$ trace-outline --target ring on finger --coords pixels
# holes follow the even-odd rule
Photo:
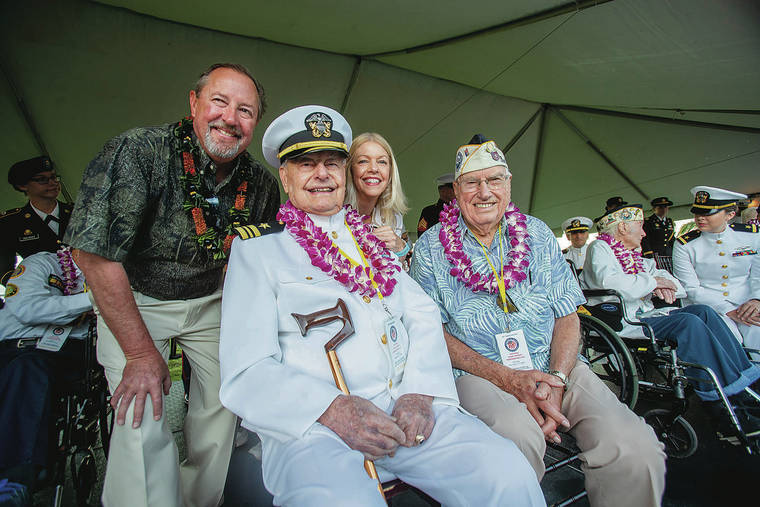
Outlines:
[[[424,435],[420,434],[417,434],[415,437],[415,441],[417,445],[421,445],[426,439],[425,439]]]

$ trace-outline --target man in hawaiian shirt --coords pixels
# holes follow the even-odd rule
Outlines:
[[[545,438],[559,443],[562,430],[574,436],[581,451],[587,489],[591,505],[659,505],[664,488],[665,456],[652,430],[622,404],[578,356],[580,327],[575,308],[585,300],[551,230],[541,220],[521,214],[511,201],[511,174],[503,154],[494,143],[478,135],[457,151],[454,188],[457,205],[445,208],[440,222],[417,242],[410,273],[438,305],[462,406],[485,421],[494,431],[514,441],[526,455],[540,479],[544,473]]]
[[[373,459],[382,477],[399,477],[446,505],[544,505],[543,496],[529,464],[514,444],[490,431],[480,420],[460,411],[436,304],[401,269],[395,256],[373,234],[354,209],[343,209],[346,175],[345,161],[352,138],[350,127],[340,113],[324,106],[313,105],[294,108],[275,119],[262,138],[264,157],[273,166],[279,166],[280,179],[289,199],[278,214],[279,222],[240,229],[241,238],[234,241],[224,293],[220,349],[223,403],[242,418],[244,427],[257,432],[263,441],[263,480],[276,505],[332,507],[336,505],[383,506],[387,505],[363,465],[364,459]],[[344,326],[339,321],[308,328],[293,317],[334,307],[340,299],[351,319],[353,333],[336,349],[350,396],[336,388],[324,347]]]
[[[192,118],[158,127],[132,129],[107,142],[102,151],[86,168],[66,241],[77,249],[77,261],[91,286],[98,317],[98,359],[106,371],[116,415],[103,494],[104,506],[215,506],[220,503],[232,449],[235,417],[219,403],[218,341],[221,305],[221,282],[234,227],[273,219],[280,199],[276,179],[245,151],[263,112],[263,89],[244,67],[234,64],[215,64],[203,73],[189,96]],[[177,450],[162,407],[164,394],[168,394],[171,382],[166,362],[170,339],[175,336],[192,366],[189,409],[183,426],[188,458],[179,467]]]

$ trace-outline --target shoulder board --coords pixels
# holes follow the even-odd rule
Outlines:
[[[730,224],[730,226],[734,231],[741,232],[745,232],[756,233],[760,231],[757,225],[753,224]]]
[[[685,244],[691,241],[700,237],[702,231],[694,229],[696,230],[689,231],[689,232],[678,237],[677,239],[680,243]]]
[[[0,218],[1,218],[19,213],[22,209],[23,208],[13,208],[15,209],[10,209],[0,213]]]
[[[71,213],[73,209],[74,205],[73,203],[64,203],[61,207],[62,211],[65,213]]]
[[[565,254],[569,251],[569,247],[562,250],[563,255],[564,254]]]
[[[234,230],[239,237],[244,240],[257,237],[264,235],[282,231],[284,228],[284,222],[280,221],[275,221],[271,222],[261,223],[257,225],[249,225],[237,227]]]

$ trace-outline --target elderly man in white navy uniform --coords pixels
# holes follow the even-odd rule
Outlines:
[[[686,290],[689,303],[710,305],[721,315],[737,337],[747,347],[760,350],[760,228],[753,224],[729,224],[738,211],[737,201],[748,197],[744,194],[707,186],[697,186],[691,189],[694,201],[691,211],[695,217],[696,229],[678,237],[674,246],[673,257],[674,273]],[[757,360],[760,355],[753,354]]]
[[[43,252],[30,255],[17,266],[6,285],[6,305],[0,312],[0,391],[2,398],[0,405],[0,478],[5,477],[33,488],[35,478],[40,469],[48,467],[50,424],[50,407],[55,386],[69,379],[80,378],[84,372],[84,339],[88,334],[89,322],[86,312],[92,311],[92,305],[84,289],[84,278],[71,258],[68,248],[63,248],[57,253]]]
[[[364,459],[373,459],[382,478],[396,476],[446,505],[544,505],[544,499],[532,469],[517,447],[460,409],[437,306],[402,270],[393,255],[372,235],[355,210],[342,208],[345,186],[345,160],[352,137],[350,127],[341,114],[325,106],[302,106],[288,111],[273,121],[263,137],[263,153],[268,163],[277,168],[289,201],[281,206],[277,222],[242,228],[233,244],[223,295],[220,352],[222,383],[220,397],[225,406],[243,418],[243,424],[262,438],[264,483],[278,505],[386,505],[376,482],[365,473]],[[303,337],[293,314],[307,314],[335,306],[338,299],[344,300],[356,332],[336,349],[350,395],[345,395],[335,385],[323,345],[341,329],[340,321],[310,329]]]
[[[567,261],[571,262],[577,273],[583,269],[586,252],[588,245],[589,231],[593,224],[593,222],[590,218],[582,216],[576,216],[566,220],[562,223],[562,227],[567,239],[572,243],[569,247],[562,251],[564,257]]]

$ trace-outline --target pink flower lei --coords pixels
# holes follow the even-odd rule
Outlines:
[[[64,284],[63,295],[69,295],[74,294],[78,285],[78,280],[77,269],[73,261],[70,246],[61,246],[56,253],[60,267],[64,276]]]
[[[622,242],[608,234],[605,233],[597,235],[597,239],[602,240],[610,246],[616,258],[620,264],[625,274],[635,274],[644,271],[643,260],[640,252],[636,250],[630,250],[626,249]]]
[[[444,248],[445,256],[452,266],[450,274],[462,282],[472,291],[484,291],[491,293],[498,291],[498,280],[492,271],[489,275],[484,275],[473,270],[471,261],[464,251],[458,221],[460,210],[455,200],[449,205],[445,205],[440,215],[441,228],[439,234],[439,238]],[[507,260],[503,267],[505,288],[510,289],[527,278],[525,270],[529,265],[528,257],[531,250],[528,241],[529,236],[527,231],[526,218],[513,203],[509,203],[504,215],[507,222],[510,249],[506,256]]]
[[[369,225],[364,224],[361,215],[354,209],[346,206],[345,221],[367,260],[369,267],[352,265],[350,261],[340,253],[339,249],[321,228],[315,225],[307,214],[288,201],[280,207],[277,219],[283,221],[288,231],[295,240],[307,252],[312,264],[342,284],[351,292],[358,291],[359,295],[373,297],[377,294],[373,280],[384,298],[391,294],[397,281],[394,276],[401,268],[392,261],[392,257],[382,241],[372,234]]]

